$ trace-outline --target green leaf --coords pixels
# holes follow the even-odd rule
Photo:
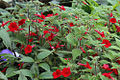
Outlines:
[[[17,70],[13,68],[8,68],[6,72],[6,76],[8,77],[12,77],[13,76],[17,74],[13,71]]]
[[[3,42],[7,48],[11,48],[11,40],[8,33],[7,33],[5,29],[1,29],[0,32],[0,36],[3,40]]]
[[[47,57],[51,54],[51,51],[46,51],[39,53],[37,56],[37,58],[41,60]]]
[[[50,66],[46,63],[41,63],[40,62],[39,67],[41,67],[47,71],[49,72],[50,70]]]
[[[2,79],[3,80],[8,80],[6,76],[0,71],[0,80]]]
[[[39,69],[37,64],[35,63],[34,63],[31,68],[30,71],[31,69],[32,74],[34,74],[34,76],[38,76],[39,74]]]
[[[66,64],[68,63],[68,61],[61,57],[59,57],[62,62]]]
[[[73,49],[72,52],[73,60],[74,60],[79,56],[80,56],[82,52],[81,51],[80,49]]]
[[[39,75],[39,79],[53,79],[52,72],[44,72]]]
[[[27,80],[27,79],[23,74],[21,71],[20,74],[18,78],[18,80]]]
[[[116,46],[110,46],[109,48],[117,50],[119,50],[120,52],[120,48]]]
[[[73,45],[74,46],[76,46],[75,39],[74,40],[74,35],[71,33],[70,33],[65,37],[67,38],[67,42]]]
[[[24,57],[19,61],[24,62],[34,62],[33,58],[29,57]]]
[[[21,74],[21,73],[25,76],[27,76],[31,78],[33,77],[32,74],[33,73],[29,70],[25,69],[22,69],[14,72],[17,74]]]
[[[115,37],[116,43],[120,48],[120,40],[116,38]]]

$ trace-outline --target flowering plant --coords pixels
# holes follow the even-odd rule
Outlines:
[[[119,34],[120,30],[120,21],[119,23],[120,18],[118,12],[116,8],[119,6],[116,0],[116,6],[113,5],[109,6],[98,5],[94,0],[73,0],[72,7],[68,7],[62,6],[56,4],[50,3],[50,6],[44,6],[41,2],[37,1],[32,1],[25,3],[16,3],[16,5],[13,9],[12,14],[8,12],[8,13],[2,15],[3,22],[1,23],[0,32],[0,38],[4,41],[1,43],[3,47],[19,53],[20,57],[14,57],[16,56],[11,57],[5,54],[0,56],[4,56],[5,58],[9,57],[6,61],[2,61],[0,68],[1,69],[0,76],[1,79],[18,80],[27,80],[54,79],[69,80],[67,79],[76,80],[84,80],[88,79],[93,80],[106,80],[110,79],[115,80],[120,80],[120,53],[119,54],[120,48],[120,39]],[[91,11],[88,11],[87,8],[90,8]],[[12,8],[8,8],[9,10]]]

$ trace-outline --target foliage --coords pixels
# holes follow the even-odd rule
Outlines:
[[[3,43],[6,47],[12,51],[18,52],[21,55],[18,57],[14,57],[7,54],[0,54],[1,57],[1,64],[0,68],[1,70],[0,75],[0,79],[7,80],[27,80],[54,79],[59,80],[57,79],[65,80],[69,79],[74,80],[87,80],[85,79],[94,80],[110,80],[108,79],[116,80],[120,79],[120,50],[120,16],[118,7],[120,7],[120,1],[118,0],[112,2],[112,0],[107,0],[108,3],[103,5],[99,5],[98,3],[93,0],[72,0],[72,7],[62,6],[56,4],[50,3],[50,6],[47,6],[37,0],[34,1],[32,0],[31,1],[22,3],[23,2],[16,2],[16,6],[5,9],[10,11],[10,12],[0,9],[1,14],[0,18],[2,18],[4,23],[1,24],[0,31],[0,37],[3,41]],[[8,59],[6,61],[2,61],[3,57]]]

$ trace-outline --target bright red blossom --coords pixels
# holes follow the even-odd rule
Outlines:
[[[18,26],[20,26],[24,24],[25,24],[25,19],[20,19],[22,20],[18,21]]]
[[[18,31],[19,28],[16,22],[11,22],[13,23],[9,23],[11,24],[7,27],[10,29],[6,32],[10,31],[13,32]]]
[[[73,27],[75,25],[72,23],[70,23],[70,27]]]
[[[30,45],[26,45],[28,46],[24,49],[26,55],[27,54],[32,52],[32,46]]]
[[[111,18],[109,21],[112,23],[116,23],[117,22],[115,18]]]
[[[53,74],[52,74],[54,78],[55,79],[61,76],[61,72],[58,68],[55,73],[54,71]]]
[[[109,41],[110,40],[104,39],[102,40],[104,41],[100,44],[106,44],[104,46],[107,48],[112,45],[111,44]]]
[[[65,77],[67,77],[71,75],[71,72],[69,66],[68,68],[64,68],[62,71],[62,75]]]

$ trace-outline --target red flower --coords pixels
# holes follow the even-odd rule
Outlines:
[[[116,25],[115,25],[118,33],[119,31],[120,33],[120,27]]]
[[[29,42],[32,42],[33,40],[33,38],[29,39]]]
[[[74,26],[74,24],[72,23],[70,23],[70,27]]]
[[[110,69],[108,64],[103,64],[102,68],[106,70],[112,70]]]
[[[87,61],[86,65],[78,62],[78,65],[83,66],[89,69],[93,69],[92,68]]]
[[[38,18],[36,22],[40,23],[44,21],[44,20],[39,19]]]
[[[32,52],[32,46],[28,45],[27,46],[24,50],[26,55],[27,54]]]
[[[79,17],[75,16],[76,19]]]
[[[114,80],[112,76],[109,75],[113,72],[108,72],[110,73],[104,73],[101,75],[108,77],[110,79]]]
[[[20,70],[23,66],[24,64],[24,63],[19,63],[21,64],[18,64]]]
[[[114,14],[110,13],[110,17],[114,16],[112,15]]]
[[[3,21],[1,27],[3,27],[9,23],[11,21],[8,21],[4,23]]]
[[[61,76],[61,72],[58,68],[55,73],[54,71],[53,74],[52,74],[54,78],[55,79]]]
[[[33,32],[30,32],[30,36],[36,36],[38,35]]]
[[[96,53],[92,55],[94,57],[98,56],[98,53]]]
[[[104,41],[100,44],[106,44],[104,46],[107,48],[112,45],[111,44],[109,41],[110,40],[104,39],[102,40]]]
[[[59,32],[59,29],[55,26],[50,26],[55,29],[48,29],[51,31],[55,32]]]
[[[82,2],[82,3],[86,5],[88,4],[83,1]]]
[[[0,72],[6,72],[7,67],[6,67]]]
[[[81,49],[83,53],[86,53],[84,49],[80,46],[80,50]]]
[[[105,37],[104,32],[99,32],[99,31],[95,29],[96,32],[102,36],[100,37]]]
[[[117,75],[118,75],[118,70],[116,69],[112,69],[113,72]]]
[[[56,13],[55,16],[56,16],[60,14]]]
[[[92,47],[88,45],[85,45],[87,48],[92,49]]]
[[[62,71],[62,75],[65,77],[67,77],[71,75],[71,72],[69,66],[68,68],[64,68]]]
[[[112,23],[116,23],[117,22],[115,18],[111,18],[109,21]]]
[[[97,40],[101,40],[101,38],[97,38]]]
[[[61,43],[58,42],[56,46],[57,47],[52,46],[50,42],[48,40],[49,46],[50,44],[51,49],[55,49],[65,46],[63,45],[58,45]]]
[[[34,14],[34,15],[39,17],[43,19],[47,19],[45,18],[45,14],[44,16],[42,12],[41,15],[37,14]]]
[[[9,23],[11,24],[7,27],[10,29],[6,32],[10,31],[13,32],[17,31],[19,27],[18,26],[16,22],[11,22],[13,23]]]
[[[61,9],[65,11],[66,10],[63,5],[59,7]]]
[[[52,14],[47,14],[46,18],[47,17],[52,17],[54,15]]]
[[[46,39],[50,41],[56,36],[56,34],[51,33],[49,37]]]
[[[22,20],[18,21],[18,26],[20,26],[24,24],[25,24],[25,19],[20,19]]]
[[[65,60],[69,60],[70,62],[71,58],[64,58]]]

